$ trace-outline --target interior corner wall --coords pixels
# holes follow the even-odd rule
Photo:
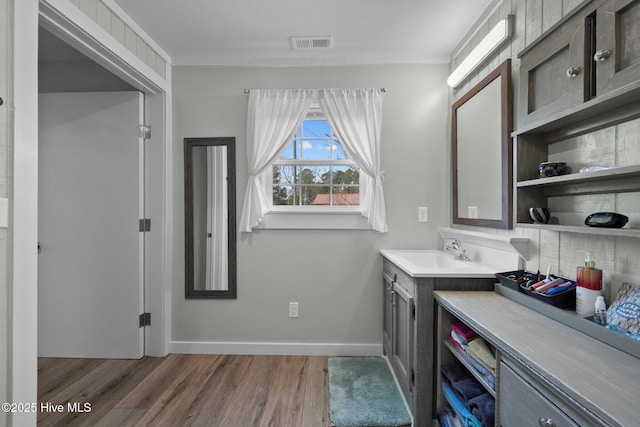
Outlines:
[[[379,249],[434,249],[439,242],[437,228],[449,224],[450,185],[449,146],[446,136],[448,93],[446,85],[447,65],[385,65],[366,66],[271,68],[235,68],[177,67],[173,68],[174,162],[174,216],[172,341],[196,343],[274,343],[372,345],[382,347],[382,263]],[[183,138],[236,136],[237,152],[237,213],[241,212],[247,178],[246,143],[247,88],[321,88],[325,87],[384,87],[381,148],[389,232],[383,234],[367,230],[261,230],[237,235],[238,296],[237,300],[184,300],[184,223]],[[417,209],[420,205],[429,207],[429,223],[417,223]],[[288,318],[288,302],[299,302],[299,318]]]
[[[623,282],[640,283],[640,261],[636,255],[640,249],[640,239],[635,238],[589,235],[516,227],[512,230],[500,230],[469,226],[456,225],[456,227],[501,234],[510,234],[527,237],[531,240],[533,247],[533,254],[526,262],[526,269],[534,271],[539,270],[544,271],[550,266],[552,272],[570,278],[576,278],[576,267],[584,264],[584,255],[578,251],[588,250],[595,253],[597,266],[603,269],[603,292],[607,304],[611,304]],[[454,52],[449,65],[449,73],[466,57],[493,26],[510,14],[514,16],[514,26],[512,38],[506,43],[484,63],[457,89],[449,91],[449,110],[452,104],[506,59],[511,58],[512,62],[514,131],[517,127],[519,86],[519,52],[534,42],[546,31],[581,4],[583,0],[540,1],[520,0],[503,0],[486,21],[480,24],[471,38]],[[612,140],[625,134],[638,135],[640,128],[640,118],[617,126],[612,131]],[[640,211],[640,204],[636,193],[629,193],[619,202],[634,213]],[[629,224],[635,228],[639,225]]]

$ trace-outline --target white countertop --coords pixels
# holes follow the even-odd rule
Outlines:
[[[467,262],[454,259],[453,255],[441,250],[381,250],[380,253],[387,259],[392,262],[412,277],[416,278],[427,277],[474,278],[495,277],[495,273],[509,270],[499,270],[492,266],[474,262]]]

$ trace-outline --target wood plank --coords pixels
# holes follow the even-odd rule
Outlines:
[[[277,369],[275,375],[269,398],[266,403],[261,421],[260,426],[294,426],[301,425],[302,408],[302,404],[304,397],[304,376],[308,368],[307,362],[307,358],[299,356],[286,356],[281,359]]]
[[[201,390],[215,370],[216,366],[221,362],[221,357],[212,357],[209,355],[195,355],[190,358],[189,364],[183,367],[181,375],[176,380],[160,397],[140,421],[139,425],[168,426],[179,426],[184,425],[186,420],[190,417],[190,409],[196,397],[200,394]]]
[[[170,355],[163,358],[144,358],[140,360],[39,359],[40,387],[39,401],[64,404],[63,413],[39,413],[38,426],[216,426],[312,426],[329,427],[327,357],[224,355]],[[92,410],[86,413],[68,412],[67,402],[89,402]]]
[[[329,406],[327,357],[310,357],[306,375],[304,379],[304,397],[302,415],[300,422],[300,426],[330,426]]]
[[[176,379],[182,371],[183,366],[187,366],[190,355],[169,355],[164,360],[152,373],[124,398],[121,401],[117,406],[119,408],[144,408],[149,409],[159,398],[164,392]]]
[[[273,381],[279,358],[275,356],[251,356],[252,359],[247,369],[242,377],[237,389],[233,395],[233,398],[225,408],[221,418],[218,421],[219,425],[240,426],[254,426],[259,424],[269,396],[270,387]]]

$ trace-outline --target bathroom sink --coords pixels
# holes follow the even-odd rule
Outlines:
[[[423,251],[403,251],[398,255],[408,262],[418,267],[425,268],[444,269],[459,268],[464,269],[473,268],[472,263],[454,259],[453,255],[448,254],[443,251],[434,250],[430,251],[425,250]]]
[[[381,254],[413,277],[494,277],[497,271],[492,267],[476,262],[469,262],[460,260],[456,260],[452,254],[439,250],[381,250]]]

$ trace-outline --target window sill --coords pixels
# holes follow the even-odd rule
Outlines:
[[[290,211],[274,210],[266,215],[257,228],[260,229],[356,229],[361,230],[371,229],[365,217],[361,215],[358,211],[348,210],[329,211],[325,210],[311,211]]]

